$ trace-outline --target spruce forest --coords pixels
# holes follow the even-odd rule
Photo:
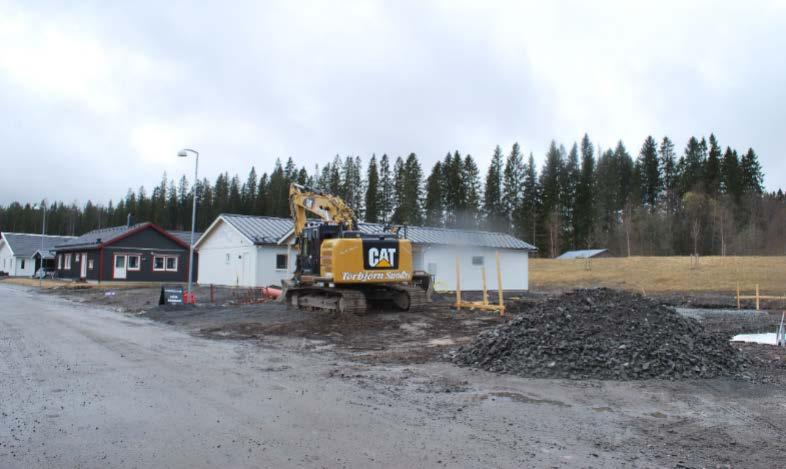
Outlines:
[[[700,139],[691,137],[681,152],[667,136],[658,141],[648,136],[637,152],[631,153],[621,141],[613,148],[601,150],[586,135],[568,149],[553,140],[539,169],[533,156],[514,143],[508,150],[496,146],[488,168],[482,172],[471,155],[453,151],[429,168],[423,168],[414,152],[406,157],[370,156],[366,165],[359,156],[337,157],[320,168],[298,167],[292,158],[259,175],[253,166],[245,179],[221,173],[213,183],[203,178],[196,185],[198,200],[197,230],[204,230],[221,212],[288,217],[288,186],[293,181],[341,196],[364,221],[508,232],[538,247],[540,256],[554,257],[569,249],[608,248],[616,255],[786,255],[786,201],[782,190],[769,194],[762,189],[764,174],[753,148],[743,152],[727,147],[723,149],[714,135]],[[84,206],[52,202],[47,209],[47,234],[77,235],[96,228],[124,224],[129,213],[140,221],[151,221],[168,229],[189,230],[191,219],[191,186],[185,175],[177,182],[165,177],[149,192],[143,187],[128,191],[123,199],[103,205],[88,201]],[[37,233],[41,230],[41,211],[30,204],[13,203],[0,207],[0,230]]]

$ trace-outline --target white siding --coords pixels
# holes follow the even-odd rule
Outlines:
[[[5,241],[0,241],[0,271],[6,272],[11,276],[34,276],[35,261],[32,257],[28,258],[14,257],[8,245]],[[21,267],[24,262],[24,268]]]
[[[454,291],[456,287],[456,257],[460,259],[461,285],[461,290],[482,290],[482,271],[481,266],[472,264],[473,257],[483,257],[486,273],[486,284],[488,290],[497,290],[496,250],[487,248],[471,247],[454,248],[450,247],[423,247],[423,268],[436,276],[435,289],[439,291]],[[528,290],[528,255],[527,251],[509,250],[500,250],[500,267],[502,274],[503,290]]]
[[[295,264],[295,251],[287,248],[287,246],[262,245],[257,247],[257,286],[281,285],[281,280],[292,278]],[[280,270],[276,268],[276,258],[278,254],[288,255],[288,268]]]
[[[35,262],[33,258],[23,258],[19,257],[15,259],[15,265],[16,265],[14,273],[10,275],[19,276],[25,276],[30,277],[34,276]],[[24,262],[24,268],[21,267]]]
[[[15,259],[12,254],[10,249],[7,244],[4,240],[0,240],[0,271],[8,273],[10,275],[14,275],[15,268]]]
[[[199,250],[198,271],[199,283],[234,286],[257,286],[256,278],[257,250],[253,244],[232,227],[221,221],[210,233],[206,234],[207,238],[200,240]]]

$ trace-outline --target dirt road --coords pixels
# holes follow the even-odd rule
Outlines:
[[[190,335],[172,326],[0,284],[0,467],[477,467],[570,466],[593,467],[672,465],[698,466],[722,464],[771,467],[786,456],[781,437],[786,431],[786,393],[782,388],[727,379],[678,383],[539,380],[504,376],[458,368],[443,362],[401,365],[380,365],[347,361],[300,338],[265,346],[257,342],[209,339]]]

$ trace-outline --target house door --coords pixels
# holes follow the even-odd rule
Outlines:
[[[113,279],[126,279],[127,257],[119,255],[115,256],[114,265],[114,272]]]
[[[80,269],[80,278],[82,279],[86,279],[87,273],[87,256],[86,252],[81,254]]]

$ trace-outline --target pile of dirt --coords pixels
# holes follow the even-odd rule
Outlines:
[[[491,371],[535,377],[553,377],[577,379],[615,379],[626,380],[656,378],[662,379],[705,378],[737,374],[747,366],[746,359],[727,340],[708,332],[695,320],[682,317],[671,309],[641,296],[607,289],[574,291],[546,301],[529,309],[509,322],[482,333],[472,342],[454,352],[452,358],[455,363]]]

